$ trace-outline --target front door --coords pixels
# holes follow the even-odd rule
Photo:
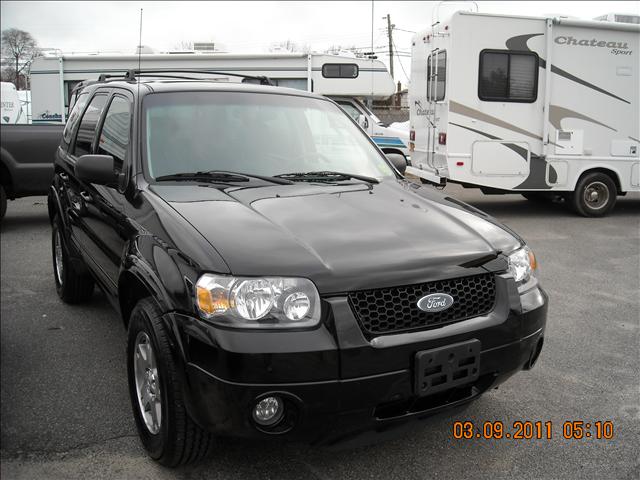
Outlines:
[[[127,225],[124,209],[125,198],[117,185],[104,186],[79,181],[79,199],[82,207],[78,210],[78,223],[79,227],[78,240],[83,255],[101,283],[114,295],[117,291],[117,284],[121,261],[127,237],[126,233]],[[114,93],[107,101],[101,119],[96,125],[89,153],[113,156],[116,173],[125,172],[125,163],[128,159],[130,150],[130,141],[132,99],[124,93]],[[78,136],[82,130],[82,122]]]

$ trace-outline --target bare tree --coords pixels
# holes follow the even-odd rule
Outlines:
[[[14,83],[19,90],[22,82],[26,88],[26,81],[20,82],[21,77],[25,77],[29,70],[32,61],[39,55],[40,51],[36,41],[30,33],[19,29],[11,28],[12,29],[3,30],[1,36],[1,43],[2,57],[8,60],[10,59],[14,65],[13,69],[14,79]]]
[[[327,49],[325,53],[328,53],[336,55],[341,54],[348,52],[353,55],[357,57],[363,57],[361,50],[353,45],[349,46],[337,45],[333,44]]]
[[[174,49],[177,51],[192,51],[194,48],[193,42],[185,40],[181,40],[181,41],[176,44],[175,43]]]
[[[270,48],[270,52],[275,52],[282,51],[294,53],[310,53],[311,49],[310,45],[306,44],[303,45],[289,39],[285,41],[277,42],[272,44]]]

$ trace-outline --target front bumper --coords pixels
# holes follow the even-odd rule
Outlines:
[[[185,401],[190,414],[203,427],[218,434],[245,437],[271,437],[276,434],[286,438],[326,444],[344,440],[365,431],[382,431],[411,419],[427,417],[470,402],[487,390],[495,387],[520,370],[530,368],[540,352],[546,322],[547,296],[538,286],[521,296],[511,279],[497,276],[497,307],[489,314],[431,330],[369,339],[364,338],[345,297],[333,297],[325,300],[330,314],[319,328],[307,331],[275,332],[243,332],[215,327],[193,318],[178,314],[168,314],[166,318],[175,333],[185,373]],[[416,353],[472,339],[481,341],[479,377],[472,383],[429,396],[419,397],[414,390],[414,359]],[[286,428],[270,432],[263,430],[252,421],[252,410],[257,399],[275,393],[285,399]]]

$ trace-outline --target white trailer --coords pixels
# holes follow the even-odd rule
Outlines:
[[[0,124],[12,124],[27,123],[27,116],[20,98],[20,92],[17,91],[15,85],[10,82],[0,82],[0,101],[1,105]]]
[[[190,53],[168,54],[142,54],[140,58],[141,69],[166,70],[208,70],[256,76],[267,76],[276,85],[320,93],[333,99],[364,128],[385,153],[398,154],[408,157],[408,132],[390,129],[379,120],[363,103],[364,98],[385,99],[394,93],[395,85],[393,79],[382,62],[374,59],[318,54],[279,53],[275,54],[212,54]],[[67,55],[36,58],[31,68],[32,114],[33,122],[64,122],[72,90],[81,81],[97,79],[101,74],[120,75],[131,69],[138,69],[138,55]],[[234,76],[215,75],[219,81],[237,82],[242,80]]]
[[[412,79],[409,91],[410,113],[410,146],[413,166],[406,171],[441,186],[448,181],[481,188],[486,193],[521,193],[531,200],[562,196],[582,215],[601,216],[611,210],[618,194],[640,190],[639,140],[640,136],[639,78],[640,26],[624,23],[457,12],[451,18],[415,35],[412,41]]]

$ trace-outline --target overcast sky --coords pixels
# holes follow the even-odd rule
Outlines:
[[[133,53],[138,42],[139,16],[140,8],[144,9],[142,43],[160,51],[174,50],[182,41],[213,41],[228,52],[265,52],[275,43],[290,40],[318,51],[337,45],[370,48],[372,29],[372,1],[340,2],[119,2],[35,2],[3,0],[0,4],[1,29],[18,28],[30,32],[42,47],[58,48],[65,52],[119,52]],[[388,64],[385,14],[389,13],[395,26],[394,43],[401,57],[402,65],[408,74],[410,65],[409,57],[401,55],[410,49],[411,32],[431,25],[433,9],[439,2],[415,1],[373,1],[373,45],[380,58]],[[560,14],[586,19],[610,12],[640,14],[640,1],[577,2],[571,1],[538,1],[524,2],[478,1],[479,11],[484,12],[527,15]],[[460,5],[440,6],[441,16],[446,16]],[[396,80],[407,81],[400,65],[395,62]]]

